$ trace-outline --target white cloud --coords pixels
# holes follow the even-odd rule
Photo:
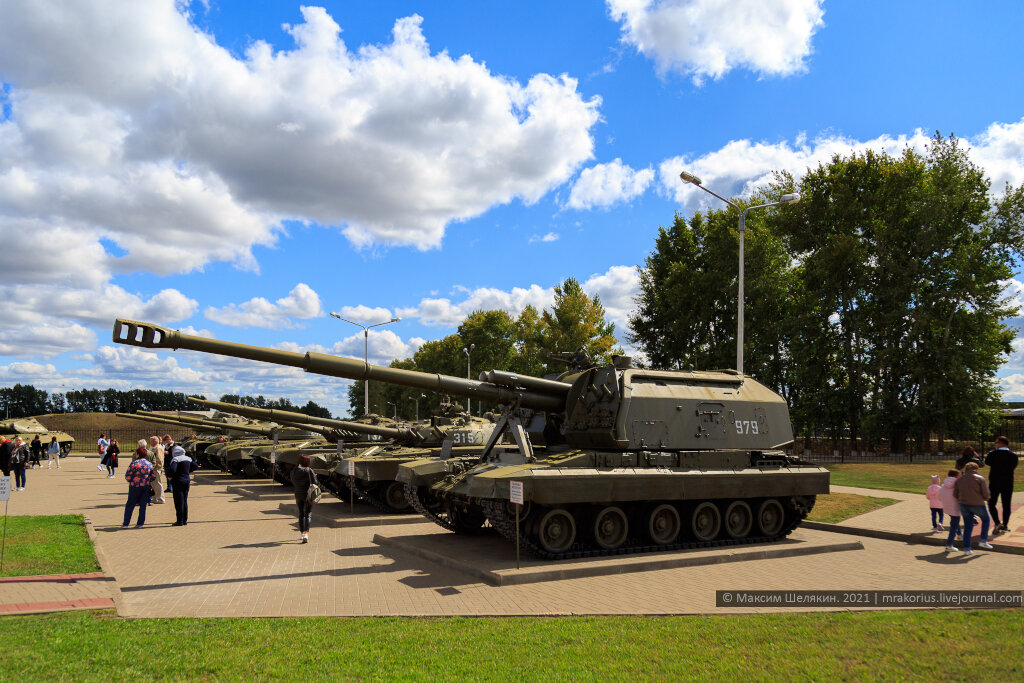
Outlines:
[[[623,43],[634,46],[641,53],[654,60],[660,73],[675,70],[691,76],[697,85],[709,77],[716,80],[737,67],[761,74],[783,76],[799,72],[805,68],[804,61],[811,52],[811,38],[823,24],[822,0],[727,0],[607,0],[610,16],[621,25]]]
[[[378,307],[373,308],[363,305],[357,306],[344,306],[338,311],[339,315],[351,321],[368,325],[381,323],[390,321],[394,317],[389,309]]]
[[[680,182],[679,171],[685,170],[701,178],[704,185],[727,197],[747,196],[770,181],[773,171],[788,171],[798,178],[809,169],[828,162],[835,154],[846,156],[871,150],[898,156],[908,147],[924,153],[932,136],[919,128],[910,135],[883,135],[867,141],[860,141],[837,135],[822,135],[812,141],[800,136],[792,143],[785,141],[775,143],[733,140],[720,149],[698,157],[678,156],[667,159],[659,164],[660,191],[692,211],[707,206],[722,206],[720,202],[692,185]],[[1006,181],[1018,186],[1024,183],[1024,119],[1014,124],[993,123],[983,134],[963,141],[968,157],[993,179],[993,191],[999,193]]]
[[[559,234],[553,232],[549,232],[542,236],[538,235],[534,235],[529,238],[528,243],[532,244],[537,242],[546,243],[556,242],[559,238]]]
[[[642,194],[654,179],[654,169],[647,168],[637,171],[622,163],[620,158],[616,158],[611,163],[599,164],[582,171],[573,186],[567,204],[567,208],[578,209],[607,208],[613,205],[633,198]]]
[[[1024,374],[1017,373],[1001,378],[1000,382],[1003,392],[1003,399],[1011,401],[1020,401],[1024,400]]]
[[[303,23],[285,27],[295,46],[281,51],[257,40],[238,59],[193,25],[177,0],[98,0],[64,4],[58,12],[45,3],[3,3],[0,31],[0,82],[10,83],[10,117],[0,122],[0,231],[6,239],[31,222],[51,231],[73,230],[94,271],[78,274],[101,279],[113,269],[183,272],[223,259],[253,269],[252,245],[273,245],[284,217],[341,227],[356,246],[384,243],[429,248],[439,246],[448,223],[469,218],[516,199],[531,203],[568,179],[591,155],[599,98],[583,99],[573,78],[537,74],[524,84],[493,73],[471,57],[430,52],[417,15],[396,21],[390,43],[351,49],[339,38],[340,28],[322,7],[302,7]],[[97,247],[99,238],[109,239],[128,254],[113,258]],[[26,246],[42,248],[48,242],[40,236]]]
[[[416,307],[400,308],[397,312],[404,318],[418,318],[421,324],[432,326],[457,327],[471,312],[479,310],[503,310],[517,317],[528,304],[539,310],[550,307],[554,301],[554,287],[545,288],[534,284],[526,288],[515,287],[509,291],[484,287],[471,290],[463,288],[456,291],[462,299],[454,302],[452,297],[423,298]],[[599,295],[609,318],[620,332],[625,330],[626,317],[633,307],[633,300],[638,290],[639,282],[635,268],[630,266],[613,266],[604,273],[593,275],[581,283],[582,289],[589,295]]]
[[[298,283],[289,294],[273,303],[262,297],[257,297],[241,304],[229,304],[221,308],[207,307],[204,312],[205,317],[216,322],[235,327],[259,327],[273,329],[288,328],[296,326],[292,319],[307,319],[323,315],[320,299],[317,293],[304,283]]]

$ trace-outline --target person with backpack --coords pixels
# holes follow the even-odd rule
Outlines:
[[[101,457],[101,462],[97,465],[97,469],[102,472],[107,468],[107,452],[110,442],[106,439],[104,434],[101,434],[97,442],[97,447],[98,453]]]
[[[310,457],[304,454],[299,456],[298,464],[292,471],[290,476],[294,489],[295,498],[298,509],[298,518],[301,543],[307,543],[311,522],[311,512],[313,504],[319,499],[320,491],[315,472],[310,468]]]

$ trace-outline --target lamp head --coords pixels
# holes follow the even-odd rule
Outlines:
[[[330,316],[337,319],[341,319],[341,316],[338,314],[334,312],[332,312],[331,311]]]
[[[782,196],[780,200],[781,203],[790,204],[794,204],[799,202],[800,198],[800,194],[796,193],[787,193]]]
[[[698,177],[683,170],[680,174],[680,179],[685,183],[693,184],[698,186],[702,185],[702,180]]]
[[[394,317],[388,322],[393,323],[400,322],[402,318],[398,317]]]

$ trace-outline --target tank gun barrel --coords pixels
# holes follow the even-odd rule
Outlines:
[[[552,380],[498,370],[488,370],[480,373],[479,380],[508,387],[528,389],[534,391],[563,397],[567,396],[573,384],[556,380]]]
[[[196,427],[204,427],[227,430],[235,430],[250,433],[258,434],[269,437],[272,436],[274,429],[269,427],[261,427],[244,425],[220,423],[195,417],[178,415],[173,417],[151,413],[147,411],[137,411],[136,415],[144,419],[157,419],[171,423],[173,423]]]
[[[204,399],[199,397],[188,397],[189,401],[206,407],[215,408],[224,412],[233,412],[241,415],[258,419],[265,419],[285,423],[295,423],[300,422],[307,425],[320,425],[337,431],[368,435],[375,435],[387,438],[392,438],[414,442],[419,438],[417,433],[410,429],[394,428],[312,416],[289,411],[242,406]]]
[[[204,425],[199,425],[182,421],[178,419],[164,416],[138,415],[136,414],[114,413],[119,417],[148,422],[180,426],[197,427],[202,426],[220,432],[225,432],[236,427],[233,425],[212,422]],[[249,430],[241,427],[237,427],[244,432]]]
[[[150,323],[117,319],[113,328],[113,342],[146,348],[185,349],[301,368],[310,373],[356,380],[371,380],[509,405],[517,400],[523,407],[560,412],[565,408],[565,397],[527,389],[512,389],[505,386],[462,378],[373,365],[353,359],[311,352],[299,353],[222,341],[186,334]]]

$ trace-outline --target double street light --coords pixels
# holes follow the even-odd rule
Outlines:
[[[743,375],[743,346],[744,324],[744,244],[745,222],[747,213],[752,210],[796,203],[800,200],[800,195],[796,193],[784,194],[778,202],[769,203],[751,206],[745,208],[703,186],[700,178],[685,171],[681,171],[680,177],[683,182],[694,185],[738,210],[739,214],[739,256],[738,279],[737,352],[736,366],[738,374]]]
[[[370,325],[366,325],[343,318],[337,313],[331,312],[329,316],[357,326],[363,328],[364,332],[364,364],[368,365],[368,331],[370,328],[393,323],[400,322],[401,318],[395,317],[387,321]],[[364,378],[364,415],[369,414],[369,380]]]

